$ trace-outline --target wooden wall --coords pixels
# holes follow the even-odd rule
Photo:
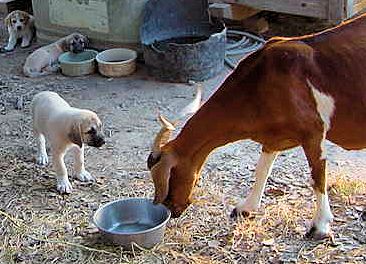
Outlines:
[[[233,0],[229,0],[232,2],[236,2],[242,4],[244,4],[260,9],[273,11],[307,16],[338,21],[351,17],[355,14],[366,8],[366,0]]]

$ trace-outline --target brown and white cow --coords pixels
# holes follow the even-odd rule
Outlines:
[[[348,150],[366,148],[366,14],[320,33],[300,37],[286,38],[276,37],[267,42],[264,47],[240,62],[236,68],[224,81],[215,93],[194,115],[186,124],[176,138],[168,142],[166,134],[172,130],[167,125],[161,132],[154,143],[156,147],[151,154],[148,161],[155,187],[155,202],[167,205],[171,210],[174,217],[178,217],[191,203],[192,190],[199,178],[201,169],[208,155],[215,149],[228,143],[246,139],[250,139],[263,144],[262,153],[255,172],[256,181],[252,190],[248,197],[237,205],[232,214],[247,213],[259,208],[265,185],[275,159],[280,152],[297,146],[302,146],[310,166],[316,200],[316,208],[311,227],[307,234],[308,237],[322,238],[330,235],[330,223],[333,217],[330,208],[327,191],[326,162],[324,144],[325,138]]]

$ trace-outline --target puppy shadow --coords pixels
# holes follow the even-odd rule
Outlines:
[[[112,243],[105,238],[99,231],[95,230],[96,231],[89,232],[83,235],[83,245],[99,250],[104,250],[110,252],[116,253],[120,251],[122,247],[117,245],[112,244]]]

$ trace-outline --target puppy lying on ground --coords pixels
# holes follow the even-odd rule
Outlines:
[[[31,54],[27,58],[23,67],[23,71],[26,76],[31,77],[37,77],[41,76],[48,75],[57,71],[59,67],[58,62],[58,58],[63,52],[70,51],[76,53],[82,52],[87,46],[88,42],[87,37],[82,35],[78,33],[73,33],[57,41],[46,46],[40,48],[36,50]]]
[[[48,164],[48,159],[45,142],[47,137],[50,144],[53,158],[53,164],[57,178],[57,190],[61,193],[69,193],[73,190],[69,181],[66,167],[64,161],[64,156],[69,149],[73,148],[75,155],[75,170],[77,178],[82,181],[95,181],[95,178],[84,168],[84,144],[95,147],[101,147],[105,142],[102,130],[102,124],[96,113],[91,111],[72,107],[55,92],[45,91],[37,94],[34,98],[32,103],[33,121],[34,134],[37,141],[38,152],[36,161],[40,165],[44,166]]]
[[[24,48],[30,46],[32,40],[35,36],[34,17],[23,11],[17,10],[8,14],[4,21],[8,31],[9,35],[9,39],[7,45],[0,50],[3,52],[8,52],[14,50],[17,43],[18,39],[21,39],[21,47]]]

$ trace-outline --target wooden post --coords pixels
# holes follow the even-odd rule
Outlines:
[[[330,21],[339,22],[346,18],[346,4],[347,0],[329,0],[328,5],[328,18]]]
[[[345,4],[346,6],[345,5],[346,11],[345,9],[346,17],[347,18],[352,17],[355,12],[354,13],[354,9],[355,1],[353,0],[347,0]]]

